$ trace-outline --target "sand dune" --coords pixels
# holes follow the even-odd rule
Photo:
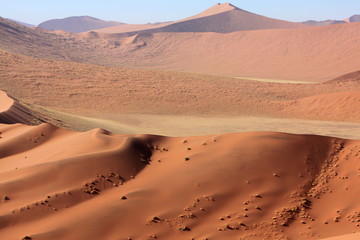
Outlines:
[[[153,23],[143,24],[125,24],[117,26],[110,27],[94,30],[98,33],[108,33],[112,34],[117,33],[115,34],[122,33],[133,33],[128,35],[133,35],[145,30],[162,28],[163,27],[168,25],[172,23],[170,22],[165,22],[163,23],[157,23],[151,24]],[[126,36],[129,34],[125,34]]]
[[[347,21],[351,23],[352,22],[360,22],[360,15],[359,14],[355,14],[357,15],[354,15],[344,21]]]
[[[359,83],[360,81],[360,71],[355,71],[357,72],[348,73],[339,77],[333,79],[324,83],[325,84],[333,84],[335,83],[340,85],[346,83],[352,82],[357,83],[355,82]]]
[[[360,220],[360,187],[358,183],[360,175],[360,112],[360,62],[360,23],[353,23],[314,27],[258,16],[227,3],[217,5],[195,16],[175,22],[143,25],[124,25],[81,34],[69,33],[69,28],[52,32],[37,28],[31,29],[0,17],[0,90],[0,146],[0,238],[8,240],[149,239],[240,239],[244,240],[273,239],[338,240],[359,238]],[[105,23],[93,18],[71,19],[65,21],[73,32]],[[120,133],[132,133],[127,135],[115,134],[98,127],[110,127]],[[164,131],[176,137],[144,134]],[[93,129],[78,133],[69,129]],[[278,131],[301,133],[296,135]]]
[[[319,27],[312,27],[301,29],[279,29],[235,32],[227,34],[211,33],[160,33],[143,35],[142,40],[147,44],[140,47],[128,45],[128,38],[100,34],[94,37],[92,33],[90,38],[74,34],[58,35],[37,29],[33,30],[3,19],[1,20],[0,49],[17,53],[43,58],[106,65],[192,72],[237,77],[260,78],[309,81],[327,81],[348,72],[358,71],[360,67],[359,62],[352,60],[360,57],[360,48],[358,42],[360,40],[359,23],[341,24]]]
[[[313,81],[326,81],[347,72],[357,71],[360,67],[357,62],[353,61],[360,53],[355,34],[359,37],[359,23],[352,23],[302,29],[286,29],[250,31],[237,32],[228,34],[206,33],[157,33],[145,39],[147,46],[131,53],[123,60],[123,64],[130,67],[134,66],[165,70],[184,71],[240,77],[266,78],[292,80]],[[122,53],[120,41],[118,51]]]
[[[116,22],[112,21],[103,21],[103,20],[87,16],[78,16],[74,17],[70,17],[62,19],[54,19],[43,22],[38,25],[38,27],[52,31],[60,30],[70,32],[79,33],[94,30],[113,26],[122,25],[123,23]]]
[[[311,96],[311,97],[304,98],[288,103],[285,111],[291,111],[294,117],[302,116],[300,115],[305,114],[312,119],[319,119],[332,118],[330,119],[341,121],[343,118],[339,113],[344,116],[350,121],[358,121],[355,119],[360,119],[360,111],[353,111],[360,108],[360,92],[358,91],[356,92],[350,92],[334,93]]]
[[[22,105],[17,101],[12,98],[9,97],[5,92],[1,91],[0,92],[0,123],[12,124],[15,123],[33,124],[34,123],[38,120],[29,109]]]
[[[312,26],[324,26],[328,25],[337,24],[347,23],[347,21],[341,20],[326,20],[320,21],[310,20],[308,21],[303,22],[301,23],[306,24]]]
[[[234,6],[229,3],[225,3],[221,4],[217,4],[201,13],[191,17],[173,22],[159,24],[158,26],[149,24],[143,25],[143,28],[139,25],[118,26],[96,30],[97,32],[108,33],[117,33],[122,36],[131,36],[143,32],[149,33],[166,32],[207,32],[228,33],[237,31],[267,29],[292,28],[302,28],[308,26],[298,23],[296,23],[269,18],[248,12]]]
[[[16,20],[8,18],[8,20],[10,20],[20,24],[27,27],[31,28],[35,27],[35,25],[27,23],[26,23]]]
[[[99,239],[186,239],[197,238],[231,239],[241,237],[245,239],[284,239],[288,237],[295,239],[315,239],[350,233],[357,229],[357,206],[352,200],[358,198],[357,169],[352,166],[359,161],[360,142],[323,137],[294,135],[275,133],[248,133],[198,137],[174,138],[155,136],[128,136],[114,135],[98,128],[83,134],[60,129],[47,124],[34,127],[19,125],[0,125],[1,137],[0,141],[1,157],[0,187],[1,197],[0,212],[2,216],[0,223],[0,233],[2,237],[11,240],[29,236],[35,239],[85,239],[89,237]]]

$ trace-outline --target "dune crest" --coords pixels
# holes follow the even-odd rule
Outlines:
[[[48,124],[32,127],[21,125],[0,125],[1,138],[0,143],[1,162],[0,183],[1,202],[0,207],[0,236],[10,240],[29,236],[35,239],[85,239],[89,237],[99,239],[145,239],[149,238],[170,239],[212,238],[217,239],[231,239],[241,237],[247,239],[269,238],[278,239],[290,237],[296,239],[315,239],[349,233],[358,227],[341,216],[353,215],[357,206],[351,205],[351,199],[358,198],[357,171],[351,166],[359,160],[360,142],[324,137],[261,132],[194,137],[172,138],[146,135],[130,136],[112,134],[102,129],[81,133],[60,129]],[[347,176],[347,187],[354,191],[347,191],[342,185],[344,180],[338,177]],[[346,194],[348,201],[335,201]],[[328,211],[321,210],[328,205]]]
[[[198,14],[185,19],[179,21],[189,20],[199,18],[201,18],[226,12],[234,10],[238,8],[229,3],[224,3],[222,4],[218,3],[206,10]]]
[[[17,101],[7,95],[4,91],[0,91],[0,123],[12,124],[17,123],[32,124],[36,118],[33,116],[29,109],[22,105]]]
[[[232,5],[229,3],[225,3],[221,4],[217,4],[202,12],[193,16],[187,18],[172,22],[156,24],[135,25],[129,24],[94,30],[103,33],[115,33],[119,36],[131,36],[143,32],[149,33],[168,32],[206,32],[229,33],[239,31],[249,30],[272,29],[297,28],[309,27],[304,24],[285,21],[266,17],[245,11]]]

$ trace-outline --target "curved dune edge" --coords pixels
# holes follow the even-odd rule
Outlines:
[[[22,105],[18,102],[10,97],[4,92],[0,90],[0,123],[10,124],[19,123],[28,124],[32,124],[34,119],[29,109]]]
[[[346,115],[347,121],[358,121],[360,118],[360,112],[354,109],[360,109],[360,91],[351,91],[353,92],[348,92],[332,93],[317,95],[300,99],[286,103],[284,106],[283,112],[291,116],[301,116],[305,115],[312,119],[320,119],[320,120],[329,118],[335,120],[342,121]]]
[[[307,27],[307,25],[270,18],[249,12],[236,7],[227,2],[222,4],[216,4],[203,12],[187,18],[175,21],[156,24],[126,24],[98,29],[93,30],[94,32],[116,34],[119,36],[132,36],[141,33],[175,32],[210,32],[229,33],[239,31],[248,30],[271,29],[303,28]]]
[[[333,83],[342,84],[352,82],[360,82],[360,71],[356,71],[354,72],[348,73],[340,76],[329,81],[323,83],[326,84],[335,84]]]
[[[51,239],[150,239],[155,237],[159,239],[237,239],[241,237],[245,239],[316,239],[351,233],[357,230],[358,210],[359,204],[353,200],[360,197],[357,165],[360,159],[360,142],[333,138],[308,135],[297,135],[268,132],[229,134],[208,136],[174,138],[145,135],[117,135],[98,128],[88,132],[73,132],[45,124],[34,126],[0,124],[0,156],[1,160],[0,183],[0,235],[5,239],[18,239],[29,236],[36,240]]]

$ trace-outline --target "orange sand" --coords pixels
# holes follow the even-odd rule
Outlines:
[[[79,133],[63,130],[47,124],[32,127],[19,125],[0,125],[1,136],[0,143],[1,162],[0,183],[1,206],[0,235],[5,239],[20,239],[25,236],[30,236],[34,239],[128,239],[150,239],[155,237],[159,239],[232,239],[236,238],[251,239],[316,239],[350,233],[359,228],[357,222],[360,217],[355,199],[359,198],[358,173],[357,165],[360,158],[360,142],[323,137],[270,133],[249,133],[181,138],[171,138],[156,136],[127,136],[115,135],[100,129]]]
[[[19,123],[32,124],[47,120],[65,127],[67,123],[47,115],[51,107],[56,115],[59,111],[99,118],[118,119],[124,114],[144,114],[180,116],[255,116],[360,122],[360,83],[359,79],[360,23],[341,24],[321,27],[310,27],[268,18],[247,12],[228,4],[222,4],[187,19],[174,22],[141,26],[122,26],[121,32],[115,29],[77,34],[62,32],[49,32],[38,28],[30,29],[0,17],[0,89],[10,93],[15,99],[0,90],[0,238],[8,240],[29,239],[40,240],[75,239],[247,239],[326,239],[331,240],[358,239],[360,226],[360,190],[359,183],[360,141],[310,135],[298,135],[270,132],[241,133],[188,137],[171,137],[147,135],[118,135],[99,128],[86,132],[74,132],[46,123],[35,126],[27,126]],[[319,82],[315,84],[278,84],[276,80],[295,80]],[[261,82],[245,80],[240,77],[266,79]],[[43,109],[39,113],[28,109]],[[246,19],[239,25],[239,19]],[[122,34],[130,31],[144,31]]]
[[[360,57],[360,33],[360,23],[341,24],[319,27],[311,27],[296,29],[269,29],[253,31],[242,31],[225,34],[196,32],[197,33],[169,32],[136,35],[136,41],[113,34],[108,35],[94,34],[80,35],[72,34],[58,35],[39,30],[26,28],[1,18],[0,48],[9,51],[42,58],[107,65],[191,72],[239,77],[241,77],[311,81],[327,81],[343,74],[360,70],[360,63],[354,60]]]

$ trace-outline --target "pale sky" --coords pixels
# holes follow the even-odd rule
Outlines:
[[[0,17],[9,18],[36,25],[47,20],[57,18],[63,18],[71,16],[82,16],[86,15],[106,20],[110,20],[128,23],[141,23],[171,21],[185,18],[196,14],[218,3],[228,2],[230,1],[208,0],[107,0],[3,0],[0,5]],[[292,21],[319,20],[334,19],[339,20],[347,18],[355,14],[360,14],[360,0],[234,0],[229,2],[238,7],[248,11],[269,17]]]

